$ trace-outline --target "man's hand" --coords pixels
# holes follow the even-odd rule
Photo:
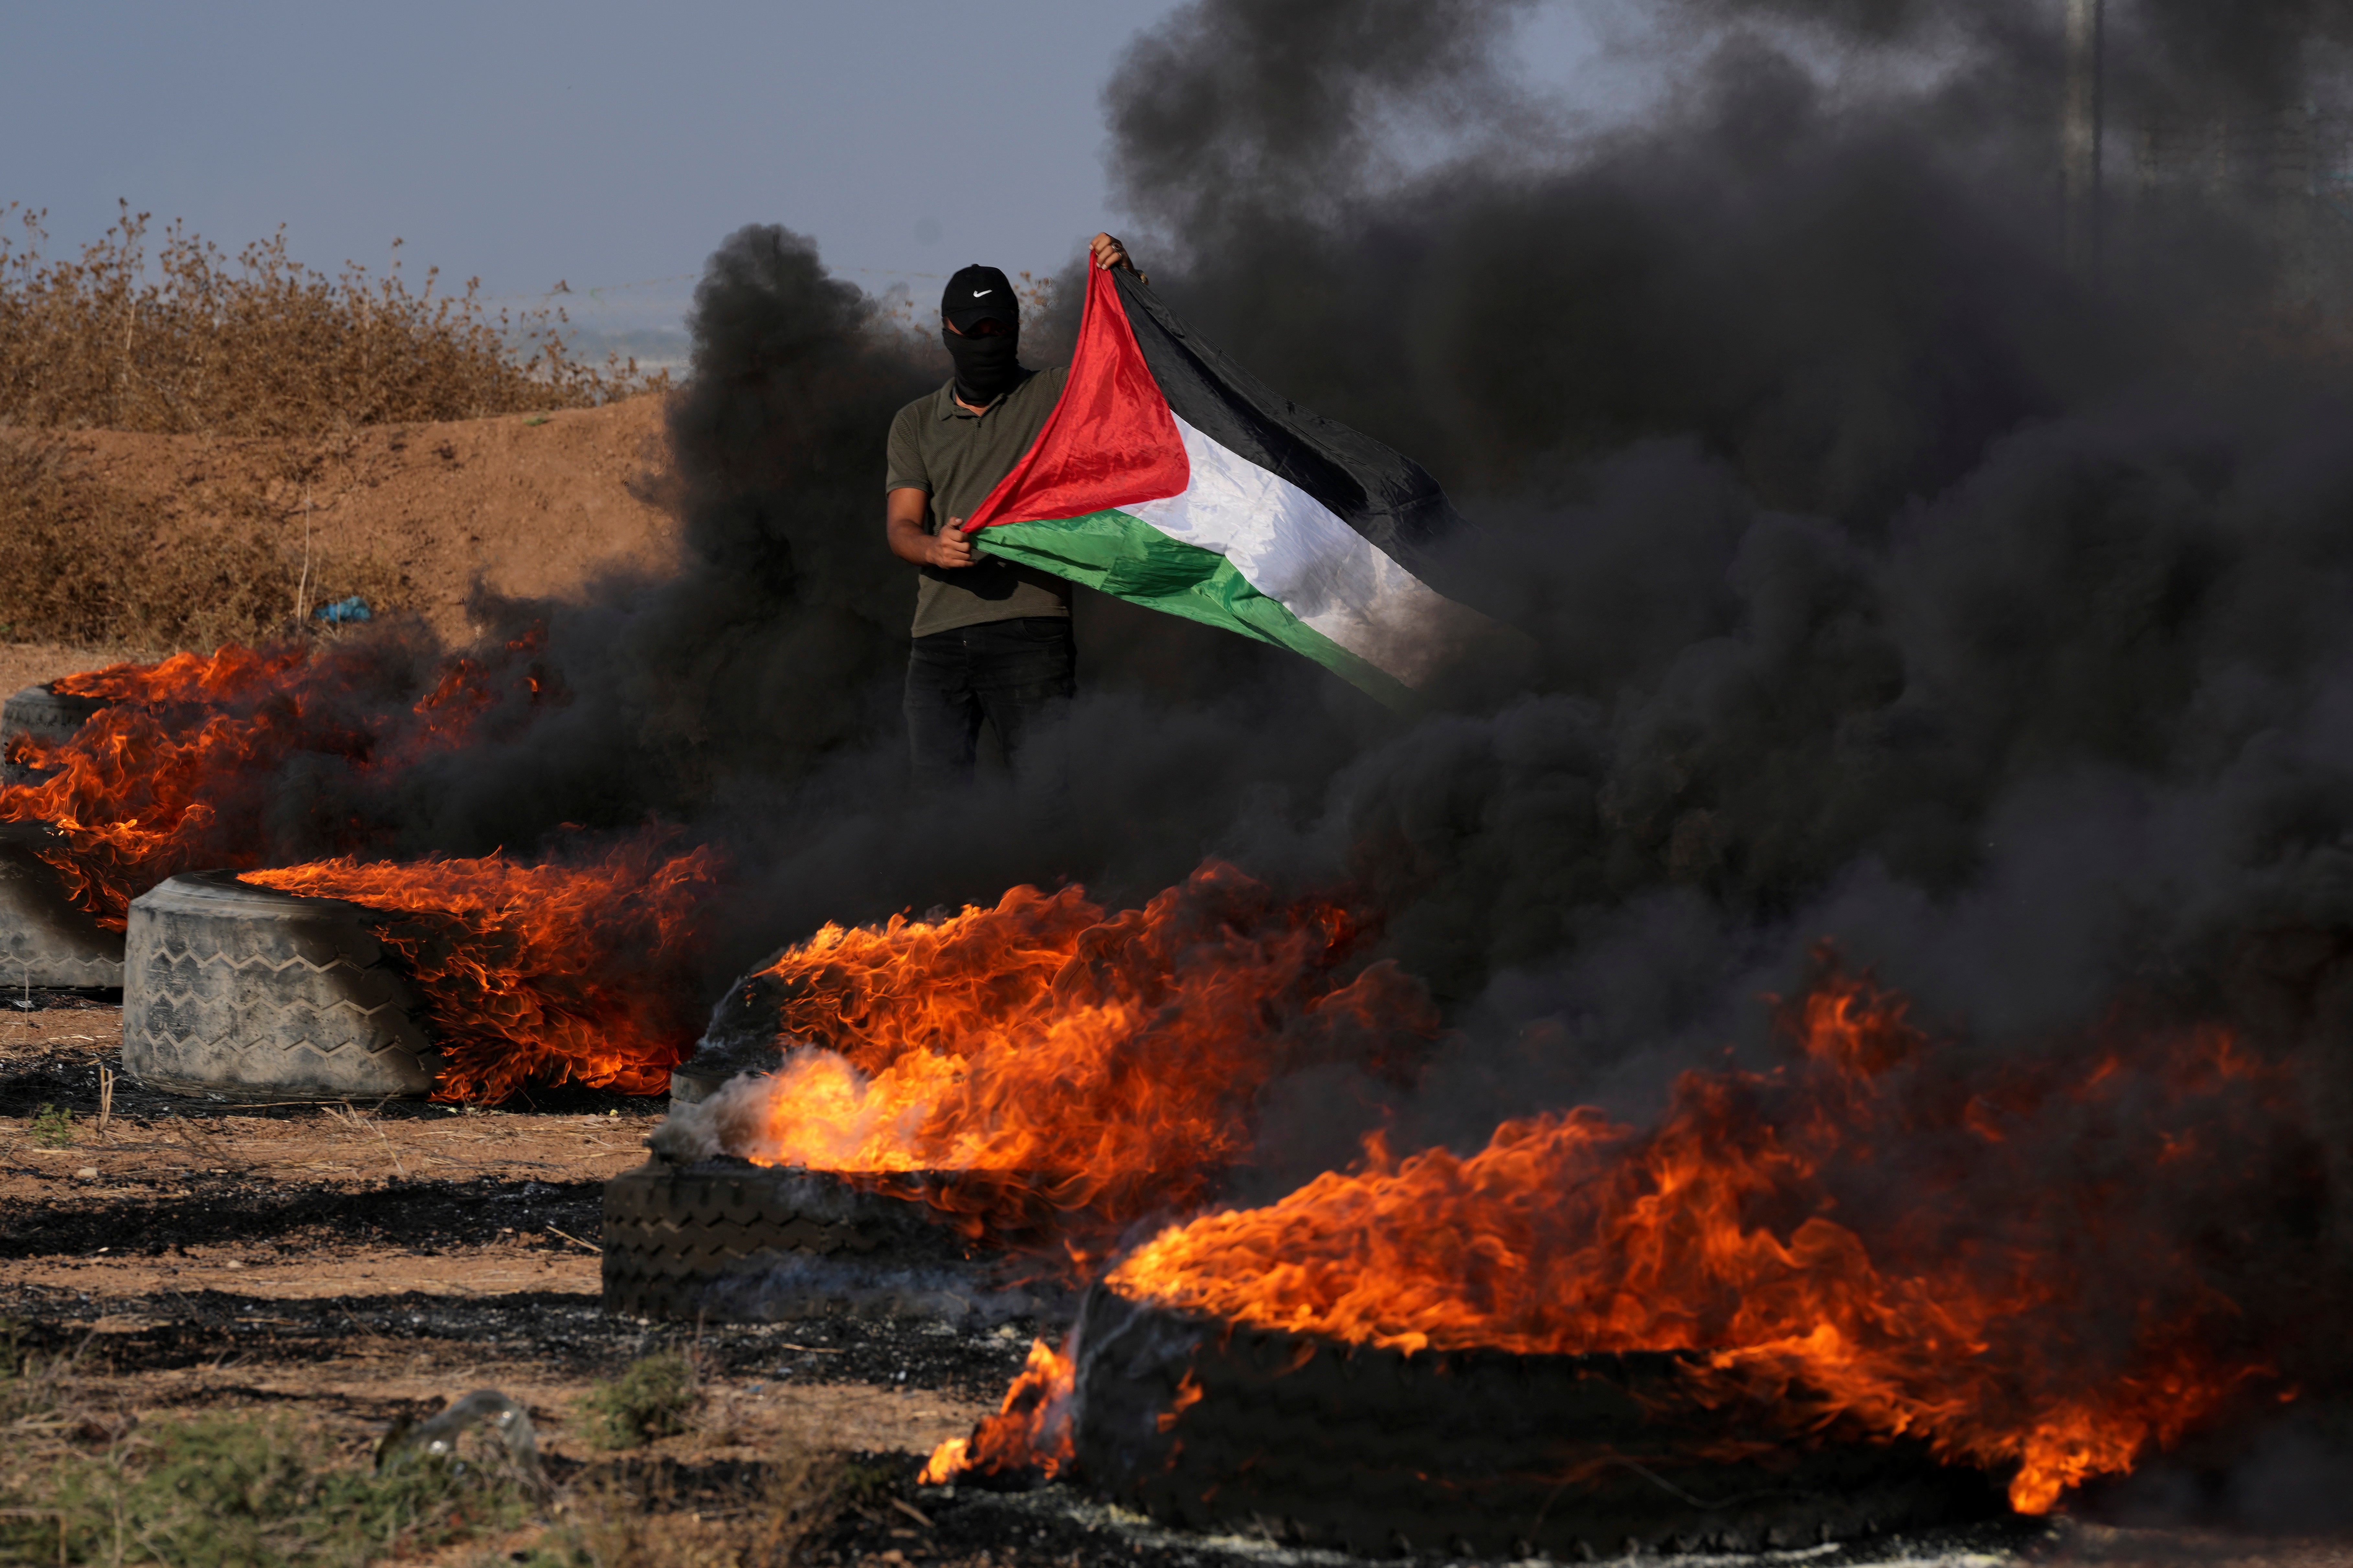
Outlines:
[[[1091,240],[1091,249],[1093,265],[1105,269],[1123,267],[1132,271],[1137,269],[1120,241],[1107,233],[1098,233]]]
[[[889,491],[886,501],[886,537],[894,555],[913,564],[953,570],[974,564],[976,557],[969,538],[961,531],[962,518],[951,518],[936,535],[927,531],[924,526],[930,499],[927,490],[904,486]]]
[[[942,569],[952,570],[973,564],[976,558],[970,538],[961,531],[962,518],[951,518],[937,534],[929,536],[926,563]]]

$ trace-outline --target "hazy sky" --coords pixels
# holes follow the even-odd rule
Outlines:
[[[575,319],[616,328],[675,321],[703,258],[724,235],[747,221],[778,222],[816,237],[828,264],[877,290],[903,276],[920,300],[936,276],[973,259],[1047,271],[1119,216],[1105,207],[1100,92],[1124,44],[1172,8],[1165,0],[1026,0],[997,6],[901,0],[826,5],[491,0],[385,5],[255,3],[203,5],[8,0],[8,47],[0,53],[0,200],[46,209],[52,251],[75,249],[112,222],[117,197],[231,248],[285,225],[295,257],[329,271],[348,258],[379,268],[398,236],[408,268],[481,278],[487,293],[521,303],[565,279]],[[1571,75],[1590,44],[1566,12],[1531,29],[1525,57],[1545,75]]]

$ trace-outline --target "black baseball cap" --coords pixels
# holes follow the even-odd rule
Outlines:
[[[976,264],[963,268],[950,278],[942,300],[942,316],[959,331],[965,331],[984,320],[994,319],[1011,328],[1018,328],[1019,304],[1008,276],[997,268]]]

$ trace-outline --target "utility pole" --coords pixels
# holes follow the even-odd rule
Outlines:
[[[2070,269],[2086,279],[2098,274],[2100,260],[2104,0],[2064,0],[2066,63],[2065,96],[2062,138],[2064,258]]]

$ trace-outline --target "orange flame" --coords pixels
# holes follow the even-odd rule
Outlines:
[[[2100,1322],[2068,1232],[2119,1223],[2126,1207],[2104,1176],[2061,1180],[2015,1152],[2085,1135],[2161,1146],[2142,1079],[2110,1055],[2071,1075],[2045,1066],[1959,1086],[1937,1073],[1899,997],[1833,969],[1783,1019],[1798,1037],[1802,1059],[1773,1073],[1686,1072],[1659,1128],[1637,1133],[1588,1109],[1509,1121],[1467,1159],[1440,1148],[1393,1162],[1376,1144],[1361,1172],[1326,1174],[1268,1208],[1208,1215],[1160,1233],[1107,1277],[1124,1294],[1254,1324],[1406,1351],[1488,1345],[1530,1354],[1681,1350],[1704,1352],[1708,1375],[1778,1384],[1819,1432],[1837,1421],[1926,1437],[1947,1458],[2016,1468],[2010,1500],[2021,1512],[2045,1512],[2067,1489],[2175,1440],[2265,1364],[2211,1348],[2232,1309],[2199,1285],[2187,1260],[2159,1235],[2135,1238],[2137,1321]],[[2246,1089],[2279,1087],[2225,1032],[2207,1028],[2171,1043],[2162,1053],[2170,1127],[2231,1128]]]
[[[1050,1479],[1073,1459],[1069,1407],[1074,1392],[1074,1363],[1041,1340],[1033,1340],[1023,1372],[1016,1377],[997,1413],[983,1419],[970,1438],[946,1440],[934,1448],[919,1478],[919,1485],[943,1484],[964,1473],[997,1474],[1033,1468]]]
[[[646,835],[585,864],[519,865],[501,856],[407,864],[362,863],[347,858],[242,874],[246,880],[291,892],[339,898],[399,914],[382,936],[425,995],[427,1028],[444,1056],[436,1100],[493,1102],[531,1083],[573,1083],[637,1094],[662,1093],[670,1069],[687,1056],[700,1022],[684,1003],[694,994],[689,965],[704,935],[699,920],[716,878],[716,859],[707,848],[672,855],[659,836]]]
[[[1343,980],[1338,970],[1360,935],[1347,910],[1329,900],[1286,901],[1230,867],[1212,862],[1142,908],[1108,916],[1073,886],[1050,894],[1017,887],[994,908],[856,931],[830,925],[781,956],[757,982],[783,992],[783,1059],[754,1104],[725,1123],[723,1145],[758,1163],[869,1173],[946,1169],[969,1173],[932,1201],[962,1208],[976,1234],[990,1211],[1024,1210],[1018,1194],[1038,1194],[1070,1224],[1113,1231],[1143,1215],[1196,1207],[1212,1194],[1221,1172],[1250,1154],[1254,1095],[1275,1076],[1314,1061],[1349,1061],[1396,1079],[1409,1075],[1437,1027],[1422,990],[1388,963]]]
[[[121,929],[130,900],[176,872],[201,868],[246,868],[267,859],[265,816],[278,803],[276,772],[295,752],[311,752],[357,774],[384,776],[469,742],[501,700],[537,702],[543,680],[533,662],[543,639],[534,632],[484,658],[448,660],[432,690],[413,700],[395,694],[399,683],[382,649],[364,644],[255,650],[227,647],[209,658],[183,653],[152,666],[120,665],[56,681],[58,691],[110,700],[72,738],[50,746],[24,736],[11,742],[10,761],[55,773],[36,784],[0,786],[0,821],[47,823],[58,839],[35,851],[59,871],[76,902],[110,929]],[[356,852],[389,845],[391,826],[348,821],[323,825],[339,847]]]

